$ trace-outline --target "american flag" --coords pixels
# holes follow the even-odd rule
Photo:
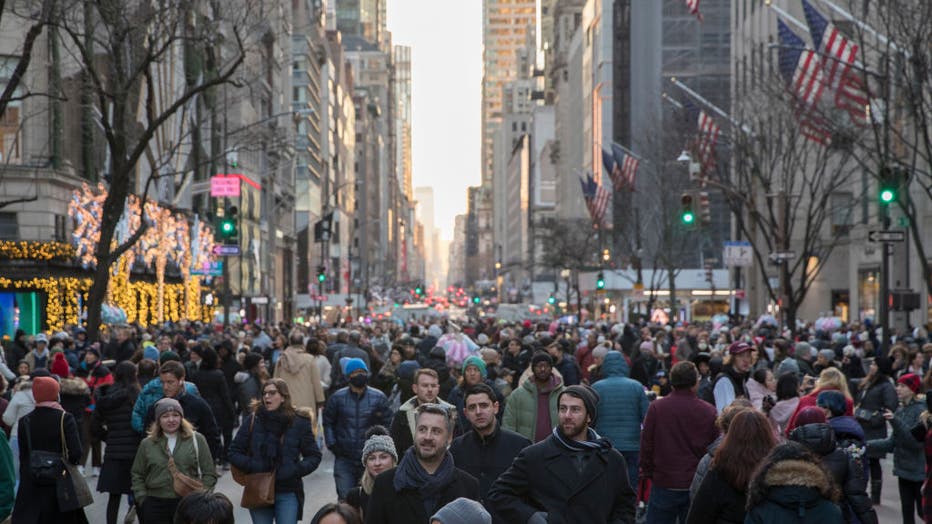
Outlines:
[[[697,141],[697,156],[703,171],[714,167],[716,160],[716,146],[720,131],[720,127],[709,114],[702,110],[698,114],[697,125],[698,132]]]
[[[703,21],[703,16],[699,10],[699,6],[700,0],[686,0],[686,5],[689,10],[690,14],[695,15],[699,21]]]
[[[788,27],[782,20],[778,20],[778,34],[780,42],[779,53],[779,68],[787,83],[790,91],[795,97],[799,106],[797,116],[799,120],[802,134],[812,140],[826,145],[830,139],[830,133],[815,115],[825,86],[823,79],[821,62],[814,51],[805,47],[805,42]]]
[[[584,199],[585,199],[587,209],[594,224],[598,225],[602,225],[606,210],[608,205],[610,194],[600,183],[597,183],[591,174],[587,174],[585,180],[580,176],[580,182],[582,186]]]
[[[622,147],[617,144],[613,143],[611,147],[616,166],[620,166],[620,176],[624,185],[625,183],[631,192],[635,191],[635,180],[640,160],[633,155],[625,152]]]
[[[611,152],[607,150],[603,147],[601,151],[602,153],[602,161],[605,172],[610,175],[613,185],[614,192],[620,191],[624,185],[624,180],[621,173],[621,170]]]
[[[848,111],[854,123],[865,126],[867,122],[866,107],[869,101],[864,83],[852,67],[857,59],[858,45],[845,38],[833,23],[824,17],[807,1],[803,0],[802,4],[813,41],[816,47],[823,55],[823,72],[826,84],[834,93],[836,107]]]

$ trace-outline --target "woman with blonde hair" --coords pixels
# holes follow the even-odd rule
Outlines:
[[[294,408],[287,382],[279,378],[272,378],[262,386],[262,400],[253,402],[251,407],[252,415],[244,420],[232,442],[229,451],[229,462],[245,474],[275,472],[274,505],[249,509],[254,524],[295,524],[303,513],[304,495],[303,478],[316,470],[321,461],[322,455],[316,443],[312,429],[312,415],[309,408]]]
[[[384,426],[375,425],[366,432],[367,438],[362,451],[362,460],[365,470],[361,479],[360,486],[351,489],[347,494],[346,503],[358,511],[359,515],[364,518],[370,496],[374,485],[375,477],[381,473],[396,466],[398,462],[398,456],[393,442]]]
[[[217,479],[214,463],[205,437],[194,430],[193,426],[184,418],[183,408],[176,399],[164,398],[155,403],[155,419],[150,428],[147,437],[141,442],[132,466],[132,486],[138,514],[142,523],[171,522],[179,502],[184,494],[177,493],[174,488],[174,478],[177,473],[202,482],[204,490],[210,490],[215,486]]]
[[[838,391],[844,394],[846,402],[845,416],[853,416],[853,399],[848,387],[847,379],[841,371],[834,367],[823,369],[815,383],[815,388],[808,394],[800,398],[796,410],[790,418],[783,433],[788,436],[791,431],[797,427],[796,418],[801,410],[807,407],[812,407],[817,405],[817,398],[820,392],[828,390],[833,390]]]

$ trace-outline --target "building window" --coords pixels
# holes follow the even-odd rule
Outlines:
[[[66,242],[66,218],[64,215],[56,214],[55,217],[55,225],[54,240],[61,242]]]
[[[853,213],[855,204],[853,194],[849,192],[840,192],[831,194],[830,201],[831,223],[833,236],[847,237],[853,225]]]
[[[18,99],[9,103],[4,113],[0,118],[0,163],[19,163],[21,159],[20,130],[21,103]],[[10,79],[20,57],[6,56],[0,56],[0,92],[4,91],[7,83]],[[15,98],[23,94],[18,87],[11,95]]]
[[[2,212],[0,215],[0,240],[19,240],[19,234],[17,218],[17,214],[14,212]]]

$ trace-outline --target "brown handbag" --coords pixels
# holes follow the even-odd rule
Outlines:
[[[198,445],[195,433],[192,438],[194,446],[198,478],[196,479],[181,472],[177,468],[172,455],[168,452],[168,467],[173,479],[173,488],[176,494],[182,498],[192,493],[205,491],[204,483],[200,480],[202,477],[202,472],[199,461]]]
[[[237,467],[231,467],[231,472],[233,480],[244,487],[241,503],[241,507],[248,509],[254,509],[274,505],[275,501],[275,470],[267,472],[245,473]],[[247,445],[247,450],[251,450],[251,442],[255,419],[255,414],[250,421],[249,439]],[[284,435],[282,435],[282,442]]]

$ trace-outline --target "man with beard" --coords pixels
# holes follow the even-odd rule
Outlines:
[[[749,398],[746,385],[752,365],[752,348],[748,343],[741,341],[736,341],[729,346],[728,353],[729,357],[725,362],[722,372],[718,374],[713,383],[713,392],[717,413],[721,414],[724,408],[731,404],[738,397]]]
[[[479,480],[480,486],[480,499],[484,501],[493,481],[508,469],[519,452],[532,443],[522,435],[501,428],[496,417],[500,405],[495,392],[488,384],[478,383],[466,389],[464,401],[465,418],[469,421],[472,430],[455,439],[450,450],[457,466]],[[499,518],[494,521],[503,524],[507,522]]]
[[[390,434],[398,452],[402,453],[412,446],[416,437],[415,414],[418,406],[425,404],[438,404],[455,411],[455,406],[440,399],[438,395],[440,390],[437,371],[422,368],[415,371],[412,389],[415,395],[401,405],[391,421]]]
[[[562,377],[553,373],[552,358],[545,352],[539,351],[534,354],[531,362],[532,376],[511,393],[507,400],[502,422],[504,428],[519,433],[533,442],[538,442],[548,437],[557,419],[557,398],[564,388]]]
[[[429,522],[430,517],[447,504],[460,497],[479,500],[479,483],[475,478],[454,466],[454,460],[448,450],[453,433],[454,421],[454,411],[436,404],[424,404],[417,407],[415,444],[405,452],[398,466],[382,473],[376,478],[367,510],[367,524],[403,524]]]
[[[558,522],[569,524],[634,523],[636,496],[628,480],[625,460],[609,441],[602,438],[590,427],[597,419],[598,395],[589,387],[582,385],[566,387],[559,395],[559,423],[548,438],[521,451],[509,469],[494,482],[488,494],[487,503],[495,517],[504,522],[539,524]]]

